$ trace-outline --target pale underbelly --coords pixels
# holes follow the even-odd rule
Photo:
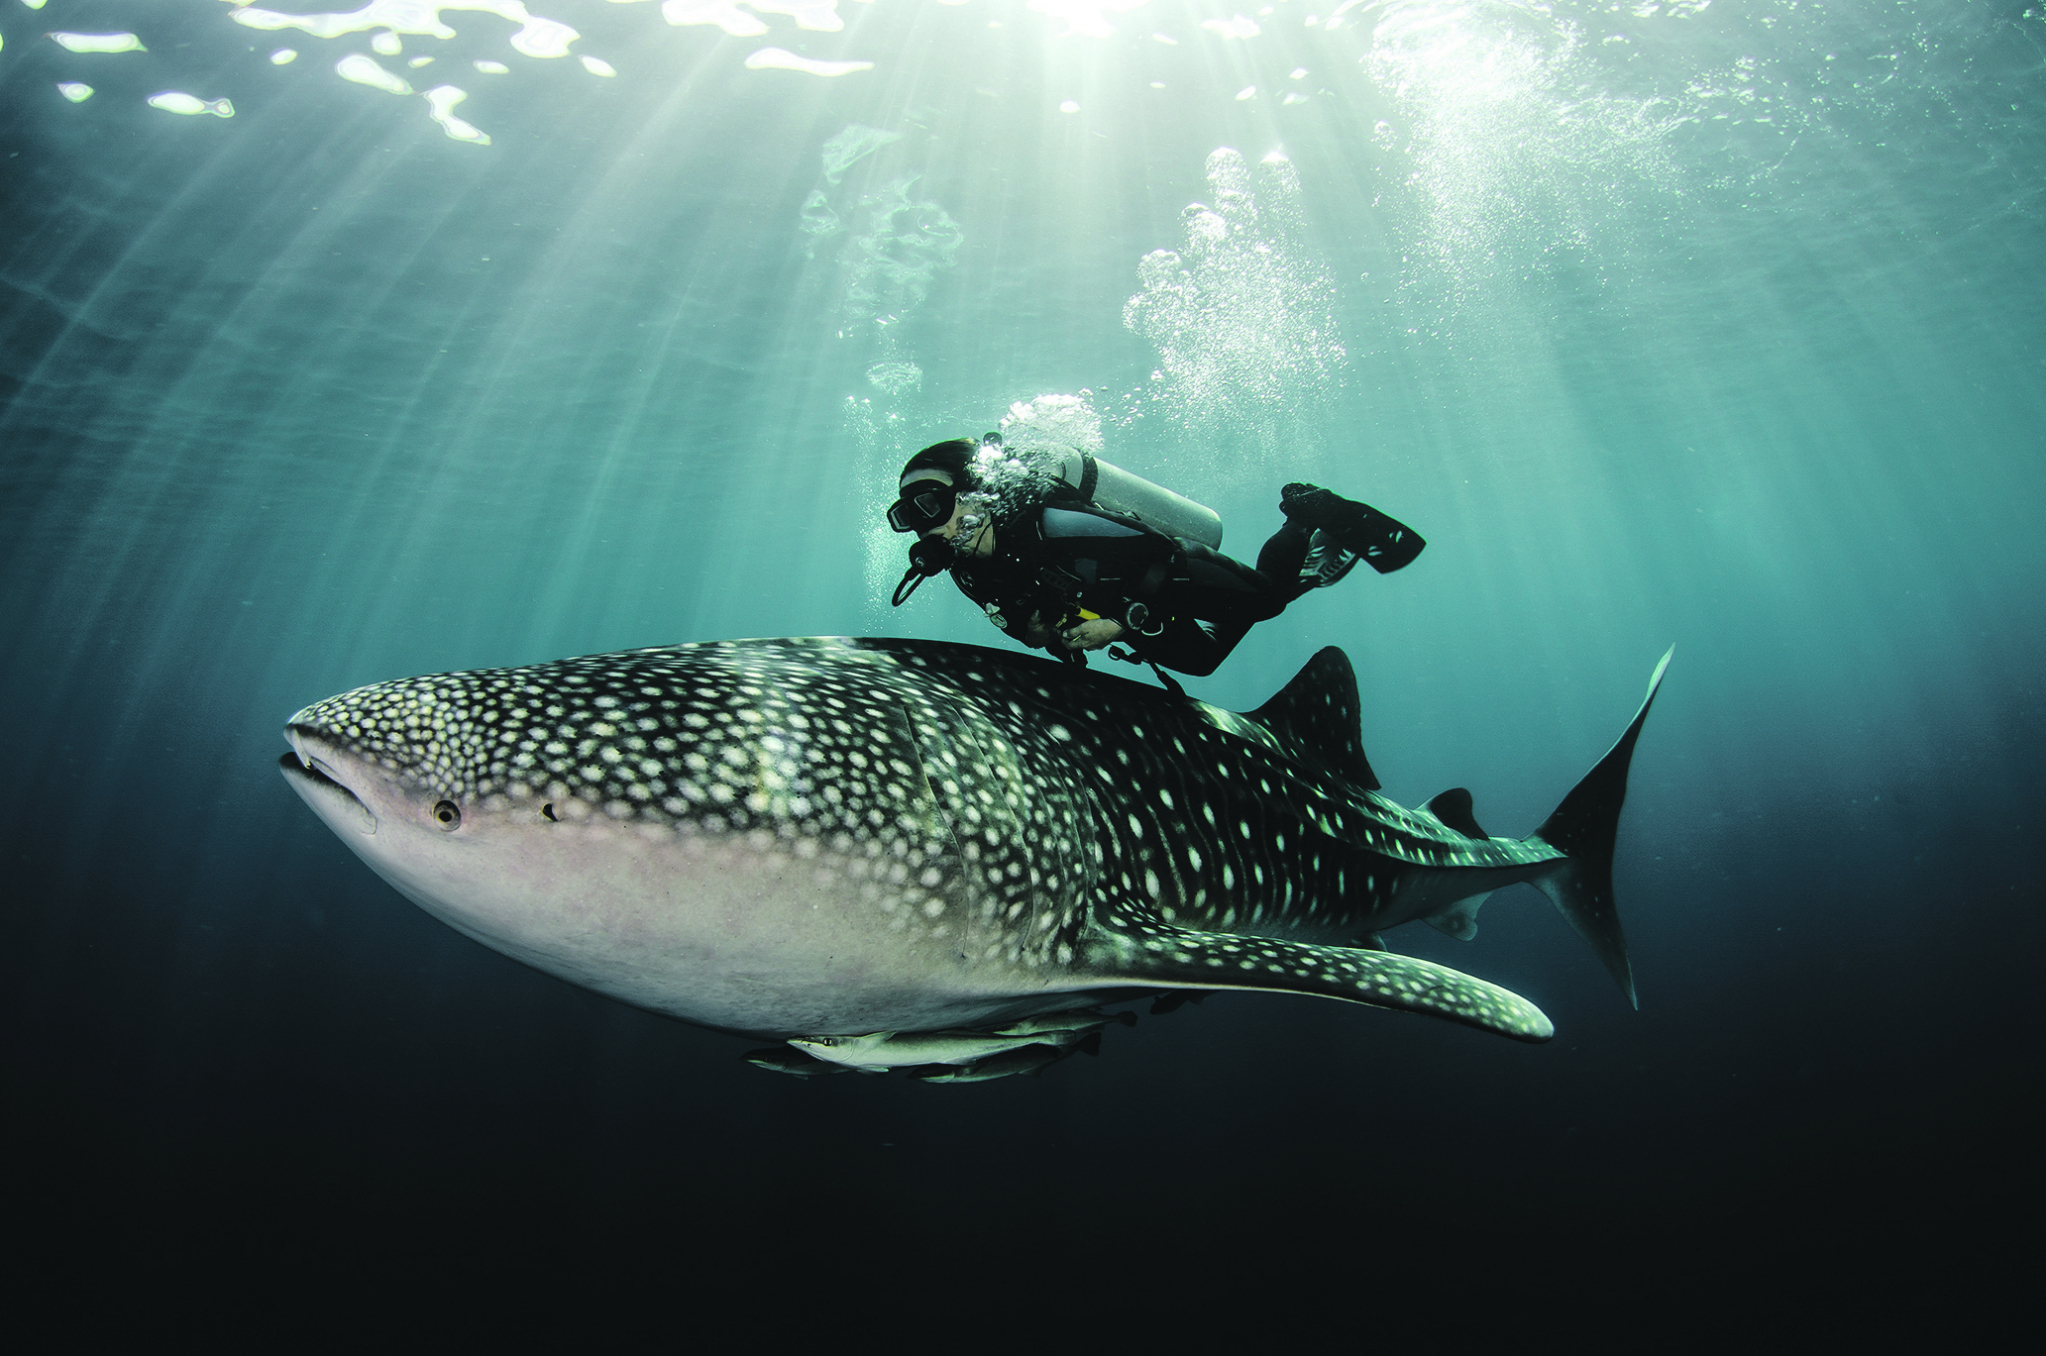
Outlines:
[[[761,850],[740,840],[653,841],[624,829],[564,832],[556,843],[499,855],[490,873],[401,867],[362,853],[388,882],[436,918],[509,957],[611,998],[703,1026],[766,1037],[939,1029],[1074,1007],[1083,983],[1059,967],[1010,958],[991,924],[978,920],[972,898],[902,900],[884,867],[820,855],[805,859],[778,843]]]

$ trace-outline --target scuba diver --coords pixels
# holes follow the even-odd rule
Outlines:
[[[1411,563],[1426,544],[1418,534],[1377,510],[1309,484],[1287,484],[1280,493],[1285,522],[1260,550],[1256,569],[1220,553],[1221,523],[1213,511],[1076,449],[1058,446],[1012,453],[993,432],[978,440],[958,439],[927,446],[905,464],[887,521],[897,533],[914,533],[909,566],[891,601],[900,607],[925,579],[949,569],[957,585],[1005,633],[1023,644],[1084,665],[1084,652],[1120,642],[1129,649],[1110,656],[1199,676],[1212,674],[1255,623],[1274,617],[1303,593],[1340,582],[1361,558],[1385,574]]]

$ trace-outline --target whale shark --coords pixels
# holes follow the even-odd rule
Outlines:
[[[1554,1035],[1551,1020],[1524,997],[1461,971],[1386,949],[1384,932],[1415,920],[1468,940],[1488,894],[1523,881],[1545,893],[1635,1003],[1636,988],[1612,889],[1612,859],[1634,746],[1671,658],[1664,654],[1632,723],[1541,826],[1522,839],[1488,835],[1461,787],[1407,810],[1385,796],[1364,752],[1356,675],[1340,648],[1324,648],[1271,700],[1247,714],[1083,667],[961,644],[882,638],[776,638],[703,642],[375,683],[313,703],[288,719],[282,773],[317,815],[384,880],[439,920],[503,954],[612,998],[705,1027],[782,1043],[754,1062],[791,1072],[916,1070],[941,1082],[1027,1071],[1099,1040],[1107,1005],[1153,994],[1155,1012],[1211,990],[1281,991],[1421,1014],[1536,1043]]]

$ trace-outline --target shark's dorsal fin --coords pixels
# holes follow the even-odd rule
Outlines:
[[[1368,763],[1361,741],[1360,701],[1353,667],[1342,649],[1332,646],[1321,649],[1284,688],[1248,716],[1266,729],[1291,755],[1322,764],[1368,790],[1378,790],[1381,784]]]
[[[1473,839],[1488,839],[1489,835],[1475,821],[1472,795],[1467,789],[1458,787],[1447,790],[1426,802],[1425,809],[1444,825]]]

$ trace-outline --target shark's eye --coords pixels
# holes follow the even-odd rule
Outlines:
[[[440,800],[433,808],[434,818],[443,830],[452,831],[460,827],[461,820],[461,811],[455,803],[449,800]]]

